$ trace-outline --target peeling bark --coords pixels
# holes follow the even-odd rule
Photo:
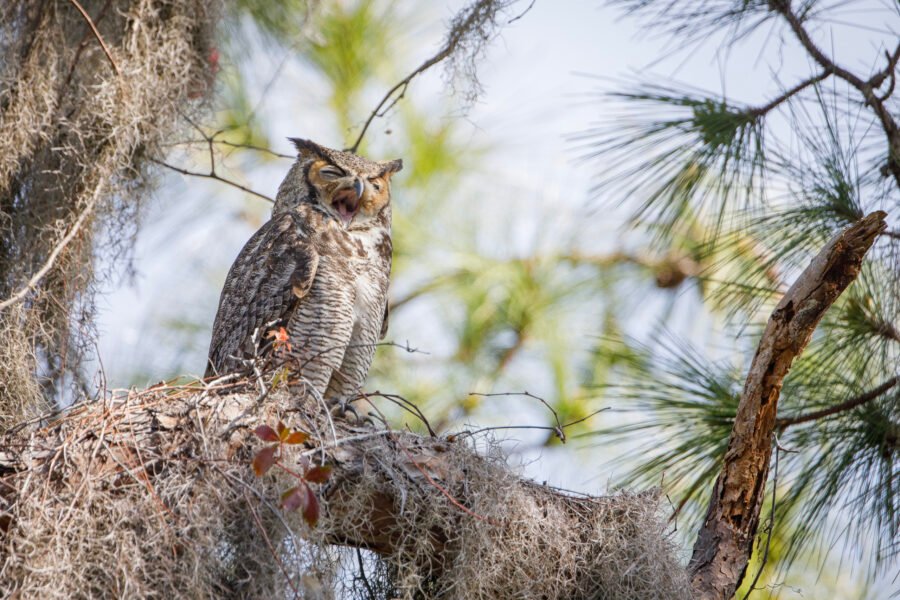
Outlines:
[[[715,485],[706,516],[697,537],[689,567],[693,592],[698,599],[709,600],[731,598],[745,575],[758,526],[772,451],[773,432],[776,424],[777,404],[783,381],[793,361],[805,348],[822,316],[859,273],[863,258],[877,236],[886,228],[884,212],[878,211],[865,217],[832,239],[814,259],[784,296],[770,317],[751,365],[738,408],[723,466]]]

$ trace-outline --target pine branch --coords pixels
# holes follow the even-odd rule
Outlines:
[[[832,75],[832,71],[826,70],[819,74],[806,80],[801,82],[768,103],[759,107],[750,109],[747,111],[750,116],[757,117],[765,116],[769,112],[791,98],[805,89],[817,83],[822,81]]]
[[[730,598],[745,575],[758,527],[772,451],[773,434],[776,425],[777,403],[783,382],[794,360],[806,346],[823,315],[859,273],[864,256],[878,235],[886,226],[884,212],[878,211],[868,215],[832,239],[801,274],[779,303],[769,320],[750,368],[733,425],[723,466],[715,485],[706,516],[695,543],[689,568],[694,596],[702,600]]]
[[[900,376],[894,376],[875,388],[839,404],[832,407],[790,417],[778,418],[776,421],[776,426],[780,431],[790,426],[810,422],[825,418],[851,410],[880,397],[900,383]]]
[[[900,187],[900,128],[885,104],[885,99],[876,94],[875,90],[888,75],[892,76],[900,56],[900,44],[893,55],[889,55],[887,67],[866,81],[839,65],[819,48],[811,38],[798,15],[792,10],[789,0],[770,0],[772,9],[783,16],[801,44],[815,61],[822,67],[848,83],[859,91],[865,99],[865,104],[871,107],[879,119],[887,138],[889,148],[887,164],[887,168],[893,176],[896,182]]]

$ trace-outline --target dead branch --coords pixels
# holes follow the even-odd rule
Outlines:
[[[469,50],[471,54],[477,55],[496,34],[496,20],[499,13],[519,0],[474,0],[456,15],[441,49],[388,90],[368,116],[354,143],[347,150],[351,152],[357,152],[364,137],[373,121],[386,115],[404,96],[410,84],[416,77],[461,51]],[[508,25],[523,17],[531,8],[532,3],[521,14],[505,23]]]
[[[769,319],[750,368],[738,408],[722,469],[715,485],[706,516],[697,537],[689,567],[693,592],[698,599],[731,598],[745,574],[758,527],[772,450],[773,433],[776,425],[777,402],[783,382],[794,360],[807,345],[819,320],[838,297],[857,276],[864,256],[880,232],[885,229],[885,212],[877,211],[865,217],[832,239],[801,274],[779,303]]]

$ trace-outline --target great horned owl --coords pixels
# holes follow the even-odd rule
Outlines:
[[[283,327],[288,337],[278,345],[292,372],[303,377],[321,397],[345,399],[360,392],[374,355],[376,343],[383,338],[387,327],[387,295],[392,254],[390,177],[402,168],[402,161],[374,162],[351,153],[326,148],[307,140],[291,139],[298,151],[298,158],[279,187],[272,218],[252,236],[239,254],[227,276],[214,323],[206,376],[244,370],[247,359],[271,351],[272,340],[267,337]]]

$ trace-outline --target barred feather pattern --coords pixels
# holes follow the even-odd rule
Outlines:
[[[391,207],[389,202],[365,218],[345,225],[318,202],[309,182],[301,180],[307,161],[298,161],[279,191],[279,202],[271,220],[264,224],[245,245],[227,275],[213,329],[206,376],[245,371],[251,359],[272,355],[271,331],[284,327],[288,337],[277,359],[284,360],[293,375],[304,379],[323,399],[348,398],[358,393],[364,384],[379,340],[385,335],[387,312],[387,295],[391,265]]]

